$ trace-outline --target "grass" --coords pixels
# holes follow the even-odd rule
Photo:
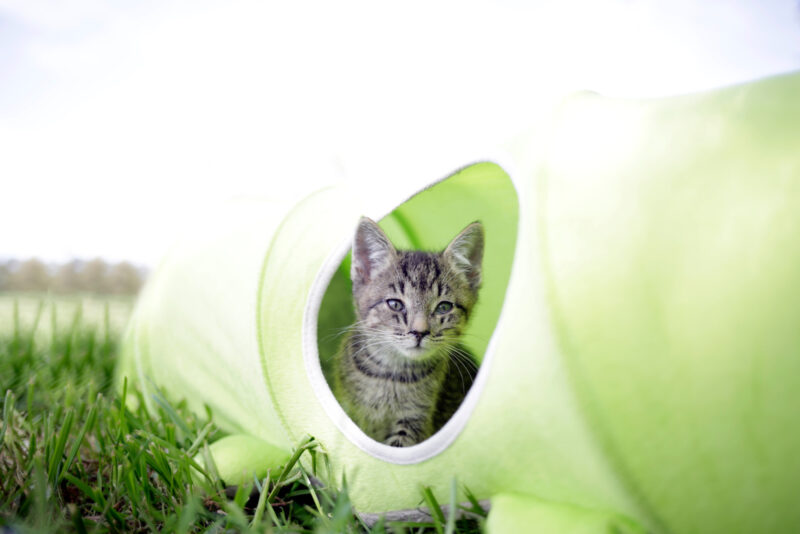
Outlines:
[[[161,397],[156,413],[147,412],[142,401],[135,410],[128,409],[127,396],[141,396],[136,390],[114,391],[112,381],[118,341],[132,302],[75,299],[43,300],[37,297],[0,296],[0,521],[0,532],[304,532],[434,532],[448,534],[455,532],[479,532],[483,513],[475,502],[469,509],[471,519],[455,519],[455,482],[446,515],[431,492],[423,487],[419,502],[435,512],[430,523],[396,523],[380,521],[369,528],[354,513],[345,489],[324,488],[297,461],[306,454],[313,458],[312,464],[324,469],[325,458],[312,438],[299,445],[288,464],[263,480],[254,480],[248,487],[226,488],[207,459],[205,469],[193,459],[199,454],[207,458],[208,444],[221,436],[211,418],[190,413],[183,403],[169,403]]]
[[[15,329],[22,333],[34,332],[37,337],[45,340],[52,339],[54,332],[72,330],[77,326],[82,330],[93,330],[118,337],[123,330],[134,305],[133,296],[99,296],[88,294],[65,295],[14,293],[0,293],[0,336],[12,335]]]

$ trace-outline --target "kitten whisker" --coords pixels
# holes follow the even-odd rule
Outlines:
[[[465,364],[467,364],[475,370],[479,368],[478,364],[473,359],[472,355],[460,348],[455,348],[454,346],[452,354],[450,355],[455,356],[455,359],[460,361]]]
[[[454,359],[450,361],[455,364],[455,367],[459,375],[461,382],[462,389],[462,393],[466,394],[466,385],[463,373],[462,372],[463,364],[460,363],[458,359]]]

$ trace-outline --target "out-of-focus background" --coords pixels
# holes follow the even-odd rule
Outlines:
[[[535,124],[546,106],[571,91],[587,89],[611,95],[645,97],[692,92],[796,69],[800,64],[800,4],[795,0],[700,2],[692,0],[566,0],[559,2],[482,1],[378,3],[374,2],[152,1],[133,2],[0,0],[0,291],[133,295],[183,226],[214,216],[218,200],[245,195],[295,199],[334,182],[394,179],[387,169],[403,158],[423,163],[446,154],[482,154]]]

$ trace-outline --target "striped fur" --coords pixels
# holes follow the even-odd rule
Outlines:
[[[357,321],[350,329],[336,358],[334,393],[349,416],[372,438],[393,446],[408,446],[427,439],[452,416],[472,384],[477,368],[474,358],[458,343],[477,298],[483,250],[483,229],[480,223],[472,223],[458,235],[443,252],[397,251],[375,222],[362,217],[357,229],[353,247],[351,276]]]

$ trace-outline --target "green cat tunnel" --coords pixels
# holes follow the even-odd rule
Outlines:
[[[518,140],[502,155],[453,165],[451,173],[437,174],[420,167],[414,179],[426,183],[420,191],[401,181],[369,194],[333,185],[292,206],[254,199],[230,204],[197,223],[161,263],[141,296],[125,340],[118,373],[151,397],[155,385],[200,413],[209,406],[218,425],[229,435],[212,446],[218,470],[231,484],[284,462],[292,446],[312,434],[326,451],[332,467],[327,484],[339,485],[345,477],[354,507],[366,515],[420,507],[420,486],[429,486],[441,502],[448,502],[452,478],[491,505],[487,529],[493,532],[594,532],[719,533],[800,531],[800,248],[800,75],[792,74],[701,94],[646,101],[608,99],[585,93],[568,98],[532,135]],[[343,329],[351,320],[348,249],[359,216],[377,219],[398,247],[438,249],[470,221],[482,220],[486,233],[484,284],[466,341],[482,362],[474,385],[454,417],[431,439],[409,448],[393,448],[372,440],[350,421],[333,396],[324,375]]]

